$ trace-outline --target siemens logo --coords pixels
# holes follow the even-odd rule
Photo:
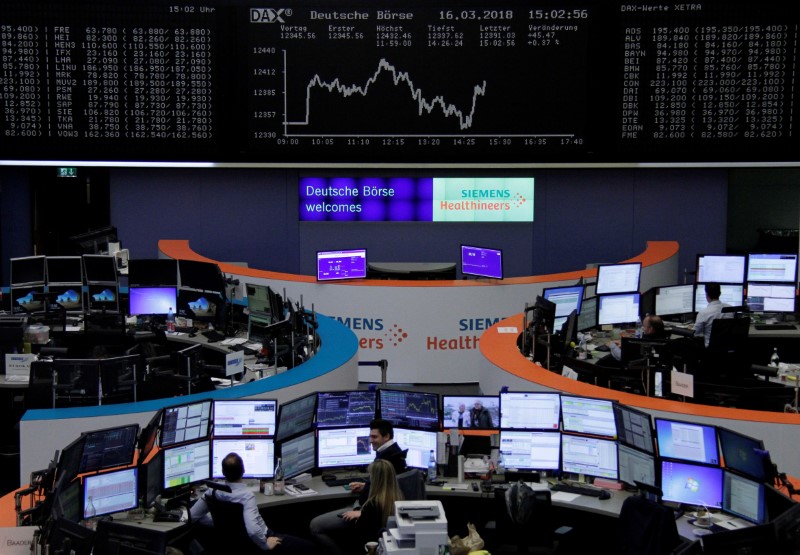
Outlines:
[[[379,318],[375,319],[371,318],[345,317],[347,318],[336,316],[335,319],[352,330],[379,331],[384,329],[383,319]]]
[[[461,198],[474,198],[483,199],[487,198],[506,199],[511,198],[511,192],[508,190],[501,189],[499,190],[461,190]]]
[[[497,317],[499,318],[487,318],[465,319],[459,320],[459,331],[477,331],[486,330],[501,320],[503,318]]]

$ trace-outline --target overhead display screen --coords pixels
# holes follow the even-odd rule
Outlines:
[[[210,0],[194,3],[147,0],[135,2],[13,0],[4,3],[0,21],[2,87],[0,151],[4,160],[183,161],[282,164],[329,163],[456,163],[764,161],[798,160],[797,12],[777,0],[685,3],[565,1],[481,3],[472,0],[429,2],[314,0],[269,5],[241,0]]]

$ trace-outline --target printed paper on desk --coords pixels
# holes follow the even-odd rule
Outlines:
[[[236,374],[244,372],[244,353],[240,351],[226,354],[226,376],[230,376]]]
[[[694,396],[694,377],[692,374],[679,372],[673,369],[671,373],[671,393],[693,398]]]
[[[38,356],[34,354],[24,353],[5,354],[5,362],[6,376],[23,376],[27,378],[30,376],[30,368],[31,364]]]
[[[562,369],[562,376],[574,380],[578,381],[578,373],[569,367],[565,365],[564,365]]]

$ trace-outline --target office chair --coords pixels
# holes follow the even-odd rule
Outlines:
[[[617,538],[617,548],[614,552],[623,555],[667,555],[671,553],[682,544],[677,528],[673,511],[667,507],[641,496],[630,496],[623,504],[618,523]]]
[[[750,367],[747,356],[748,339],[750,324],[750,318],[745,317],[741,318],[718,318],[712,322],[709,343],[703,357],[703,373],[714,378],[743,378],[748,375]]]
[[[218,488],[213,488],[211,494],[204,497],[214,522],[214,533],[208,534],[207,542],[212,545],[206,545],[206,552],[216,554],[229,553],[238,555],[263,554],[262,550],[253,542],[248,534],[244,521],[242,504],[222,500],[216,496]]]
[[[397,475],[397,482],[405,500],[426,500],[425,476],[418,468],[413,468]]]

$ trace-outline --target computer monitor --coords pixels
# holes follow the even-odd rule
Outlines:
[[[47,284],[83,284],[82,261],[80,256],[46,256]]]
[[[722,509],[723,489],[723,470],[718,467],[686,463],[661,459],[661,488],[663,492],[662,500],[693,506]]]
[[[746,301],[749,312],[781,313],[794,313],[796,309],[796,290],[794,284],[760,283],[747,283],[747,296]]]
[[[697,284],[712,282],[734,284],[743,284],[745,276],[746,258],[744,255],[698,255],[697,262]]]
[[[248,436],[275,436],[277,401],[273,399],[237,399],[235,400],[214,400],[214,438],[221,437]]]
[[[53,495],[54,495],[52,510],[52,516],[54,519],[63,518],[73,522],[78,522],[83,519],[83,506],[81,493],[82,489],[81,482],[77,480],[73,482],[60,483]]]
[[[369,465],[375,458],[369,440],[370,429],[367,425],[363,427],[339,428],[327,428],[318,430],[317,443],[317,467],[321,469]]]
[[[12,301],[12,311],[17,312],[30,313],[39,312],[44,310],[44,294],[45,287],[42,285],[36,285],[34,286],[18,286],[10,288],[10,293]]]
[[[167,286],[177,287],[178,281],[178,265],[177,260],[166,258],[160,258],[156,259],[130,259],[128,263],[128,282],[130,286],[150,287]]]
[[[274,440],[270,438],[249,437],[234,439],[214,439],[212,445],[213,452],[212,467],[212,478],[224,478],[222,471],[222,461],[229,453],[236,453],[243,459],[245,472],[242,478],[251,479],[259,479],[272,478],[274,474],[275,463]]]
[[[690,314],[694,311],[695,284],[686,284],[684,285],[679,285],[659,287],[655,296],[655,313],[662,317],[666,316]]]
[[[51,553],[67,552],[71,555],[91,555],[94,543],[95,531],[88,528],[76,522],[71,521],[61,517],[51,526],[47,540],[48,545]]]
[[[162,492],[164,480],[163,475],[164,465],[163,460],[164,454],[164,450],[159,450],[144,464],[140,466],[140,472],[139,476],[140,484],[140,496],[144,501],[144,506],[148,508],[154,504]]]
[[[58,285],[52,284],[48,286],[48,292],[55,303],[64,309],[71,312],[79,312],[83,310],[83,299],[82,286],[77,284],[75,285]]]
[[[141,431],[137,443],[137,448],[139,452],[138,459],[141,463],[147,457],[156,445],[158,436],[161,426],[161,419],[163,415],[163,409],[158,409],[146,426]]]
[[[394,438],[396,442],[403,450],[407,450],[406,463],[408,467],[424,469],[427,469],[431,450],[438,459],[438,442],[437,440],[438,432],[423,430],[394,427]]]
[[[171,309],[175,313],[177,305],[177,289],[174,287],[149,287],[131,286],[129,289],[129,315],[133,316],[148,315],[167,315]]]
[[[317,251],[316,255],[317,267],[317,281],[323,281],[354,279],[362,279],[366,277],[367,271],[367,254],[366,249],[351,249],[349,250],[321,251]]]
[[[267,315],[271,315],[272,311],[270,296],[268,286],[253,284],[246,284],[247,306],[251,314]]]
[[[747,280],[749,282],[797,283],[797,254],[758,254],[748,253]]]
[[[500,425],[500,407],[499,396],[475,396],[453,395],[442,395],[442,402],[443,428],[499,429]],[[486,426],[486,420],[479,418],[485,408],[491,419],[490,425]]]
[[[221,307],[224,303],[223,299],[217,294],[183,289],[179,289],[177,295],[177,315],[201,322],[205,322],[220,323],[220,316],[223,312]]]
[[[617,427],[618,438],[620,442],[651,454],[655,454],[653,429],[651,416],[648,413],[631,408],[625,405],[615,404],[614,408]]]
[[[671,361],[672,353],[669,347],[670,343],[668,339],[658,339],[627,337],[621,337],[621,361],[626,365],[649,358],[652,364],[659,362],[663,364],[669,364]]]
[[[203,291],[216,292],[222,292],[225,288],[225,282],[224,277],[217,263],[190,260],[178,259],[179,287],[185,290],[185,288]]]
[[[593,296],[583,300],[580,313],[579,312],[577,323],[577,328],[579,332],[587,331],[596,327],[598,322],[597,315],[597,297]]]
[[[508,469],[548,471],[546,470],[558,470],[560,466],[561,444],[561,432],[545,431],[500,430],[500,445],[499,449],[502,453],[504,465]]]
[[[662,458],[676,459],[715,465],[719,465],[720,461],[718,450],[717,434],[715,426],[658,418],[654,418],[659,454]]]
[[[124,426],[108,428],[84,433],[85,439],[79,473],[93,472],[132,464],[136,446],[139,429],[138,423]]]
[[[530,312],[529,321],[529,325],[537,334],[544,330],[548,333],[552,333],[556,332],[555,323],[556,305],[542,296],[538,296],[532,306],[526,308],[526,313]]]
[[[582,285],[576,286],[545,288],[543,292],[543,297],[556,305],[554,325],[554,329],[558,330],[565,322],[570,313],[574,310],[580,315],[584,289]]]
[[[563,472],[586,475],[596,477],[607,478],[617,480],[618,473],[617,443],[613,440],[604,439],[593,437],[562,434],[561,441],[562,454],[561,459],[561,468]]]
[[[10,285],[13,287],[31,285],[44,284],[46,280],[45,277],[45,256],[29,256],[31,257],[10,258]]]
[[[84,275],[87,283],[104,284],[116,284],[118,280],[116,257],[107,255],[84,255],[83,258]]]
[[[500,392],[500,427],[504,429],[527,429],[558,430],[560,421],[560,395],[556,393],[534,392]]]
[[[498,279],[503,279],[503,251],[499,249],[486,248],[482,247],[465,245],[461,244],[461,271],[463,275],[468,275]]]
[[[765,450],[764,441],[756,439],[722,427],[717,428],[723,462],[725,467],[750,477],[761,482],[771,482],[773,478],[773,472],[769,452]]]
[[[602,265],[598,266],[596,289],[596,295],[639,292],[640,277],[641,269],[641,263],[638,262],[634,263],[629,263]]]
[[[604,436],[617,439],[617,430],[613,401],[609,400],[565,395],[561,395],[561,408],[563,431]]]
[[[598,325],[605,325],[634,323],[640,316],[639,304],[640,298],[639,293],[621,294],[603,295],[599,296],[598,315]]]
[[[176,491],[192,484],[209,479],[211,475],[211,449],[209,440],[198,441],[164,449],[163,468],[163,489]]]
[[[313,393],[286,403],[280,404],[279,409],[277,425],[277,430],[275,438],[279,442],[298,434],[312,430],[316,413],[317,394]]]
[[[118,286],[109,284],[108,285],[90,284],[87,289],[88,290],[87,301],[87,308],[91,311],[95,312],[106,311],[119,311]]]
[[[71,482],[80,472],[85,442],[87,436],[82,434],[61,451],[57,469],[57,480],[65,484]]]
[[[290,478],[306,472],[310,472],[315,468],[316,462],[316,438],[314,430],[286,440],[280,443],[279,447],[285,478]]]
[[[721,284],[721,290],[720,301],[731,306],[742,306],[744,301],[744,286],[740,284]],[[700,312],[708,305],[708,301],[705,292],[704,284],[698,284],[695,293],[695,312]]]
[[[138,506],[138,467],[124,469],[83,477],[83,513],[86,518],[116,513],[133,509]],[[95,514],[91,515],[92,506]]]
[[[375,391],[357,391],[322,392],[318,393],[316,413],[317,428],[345,426],[366,426],[375,418],[377,397]]]
[[[379,392],[379,413],[380,417],[389,421],[395,426],[402,426],[410,428],[436,431],[440,431],[439,398],[438,394],[433,393],[393,390],[381,388]]]
[[[163,408],[164,412],[160,437],[160,446],[163,448],[184,442],[209,438],[210,428],[212,400],[203,400],[195,402]]]
[[[726,512],[736,515],[755,524],[764,524],[767,520],[767,514],[765,500],[765,488],[763,484],[725,470],[724,473],[722,509]]]
[[[656,469],[656,461],[653,455],[634,449],[622,444],[618,444],[618,453],[619,480],[634,487],[637,481],[657,488]]]

